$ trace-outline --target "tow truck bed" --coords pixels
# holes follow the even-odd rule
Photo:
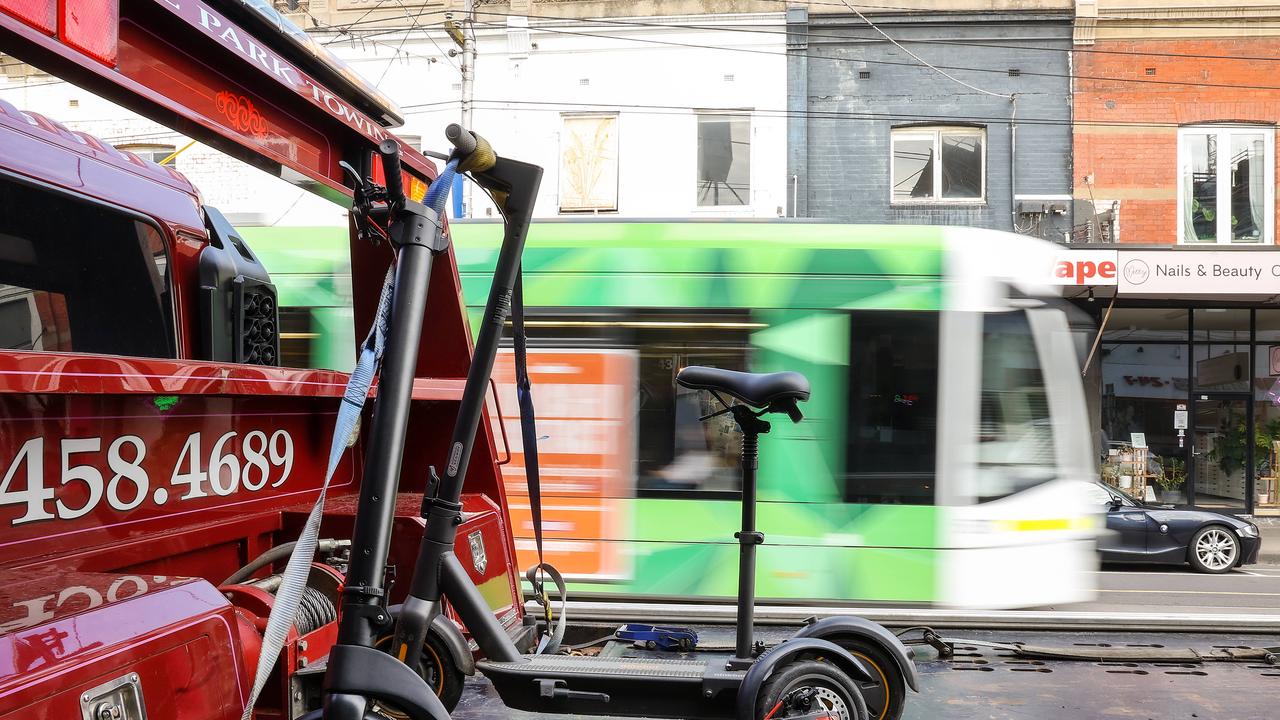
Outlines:
[[[921,671],[921,693],[909,695],[904,720],[1053,720],[1105,718],[1247,720],[1277,718],[1276,699],[1280,697],[1280,664],[1250,663],[1106,663],[1023,659],[1003,650],[957,643],[955,658],[942,661],[929,646],[916,646],[917,662]],[[1043,646],[1066,647],[1128,646],[1135,648],[1194,648],[1205,651],[1227,648],[1256,648],[1280,646],[1280,637],[1269,635],[1166,633],[1095,633],[955,630],[942,633],[948,637],[1000,643],[1014,641]],[[478,677],[470,680],[454,716],[454,720],[548,720],[580,716],[533,715],[505,708],[488,682]],[[699,637],[711,643],[731,642],[731,629],[699,627]],[[785,628],[764,628],[760,631],[766,641],[779,641],[789,633]],[[604,652],[628,652],[616,644]]]

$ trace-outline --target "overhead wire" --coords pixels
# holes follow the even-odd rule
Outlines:
[[[1019,70],[1019,75],[1112,83],[1122,83],[1251,90],[1280,90],[1280,86],[1198,82],[1167,80],[1157,80],[1145,77],[1128,78],[1055,73],[1030,70]],[[744,53],[788,57],[792,56],[793,52],[745,48],[738,48],[644,38],[622,37],[538,26],[529,29],[554,34],[568,35],[706,50]],[[811,60],[880,65],[917,67],[918,63],[865,58],[835,57],[805,52],[805,56]],[[947,70],[1009,75],[1009,68],[987,68],[938,64],[931,67]],[[477,24],[495,28],[504,26],[482,21]]]
[[[603,24],[629,27],[685,29],[802,37],[818,41],[831,40],[851,40],[869,43],[881,42],[878,38],[866,35],[847,35],[834,32],[801,31],[788,27],[772,29],[751,24],[711,24],[675,22],[659,22],[621,18],[592,17],[586,18],[525,13],[521,14],[477,9],[475,14],[505,17],[522,17],[541,20]],[[909,44],[928,44],[1057,53],[1163,57],[1188,59],[1234,60],[1280,62],[1280,56],[1253,56],[1104,49],[1089,47],[1052,47],[1032,43],[1048,41],[1072,42],[1070,36],[1064,34],[1061,38],[1051,36],[1028,38],[1020,44],[983,42],[965,40],[906,38],[895,38],[896,43]],[[791,0],[761,0],[766,1],[788,2]],[[838,7],[838,3],[822,3]],[[1159,42],[1158,38],[1145,42]]]
[[[473,99],[474,103],[496,106],[487,110],[510,109],[512,105],[523,106],[530,111],[562,112],[571,111],[604,112],[626,110],[646,114],[664,115],[698,113],[736,113],[758,117],[792,118],[797,117],[837,120],[864,121],[895,121],[907,124],[998,125],[1009,124],[1009,116],[958,115],[934,115],[922,113],[897,113],[866,111],[808,109],[798,110],[746,107],[717,107],[667,104],[650,104],[596,101],[590,102],[572,101],[507,99]],[[1177,128],[1185,126],[1178,122],[1073,120],[1066,118],[1027,118],[1020,116],[1016,119],[1019,125],[1057,126],[1068,129],[1080,127]],[[438,101],[427,103],[405,105],[400,108],[408,114],[417,114],[445,109],[457,101]]]

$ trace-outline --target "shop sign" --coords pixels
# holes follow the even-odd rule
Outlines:
[[[1118,289],[1119,293],[1202,295],[1231,294],[1239,295],[1256,294],[1274,294],[1280,283],[1280,253],[1261,251],[1202,251],[1190,252],[1168,251],[1120,251],[1118,261],[1119,270]]]
[[[1053,263],[1050,284],[1061,286],[1113,286],[1117,285],[1118,267],[1116,250],[1073,250],[1063,249],[1056,253]]]

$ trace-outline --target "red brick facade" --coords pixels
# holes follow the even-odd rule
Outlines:
[[[1246,38],[1195,39],[1099,40],[1095,45],[1078,47],[1074,57],[1074,187],[1077,200],[1119,201],[1118,240],[1125,243],[1177,244],[1178,127],[1215,122],[1258,123],[1272,131],[1280,118],[1280,37]],[[1276,58],[1265,60],[1219,59],[1206,56]]]

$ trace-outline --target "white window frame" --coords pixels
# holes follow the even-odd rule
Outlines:
[[[891,129],[891,141],[889,145],[889,202],[893,206],[926,205],[986,205],[987,137],[986,127],[962,126],[909,126]],[[942,166],[941,155],[942,139],[944,135],[957,136],[978,136],[982,143],[980,191],[979,196],[971,198],[941,198]],[[931,140],[934,148],[933,187],[934,195],[927,198],[894,198],[894,167],[896,145],[899,140],[922,140]]]
[[[560,113],[559,140],[560,148],[557,169],[557,213],[563,215],[575,215],[612,214],[620,211],[621,161],[621,147],[620,138],[621,116],[618,111],[604,111],[600,112],[576,112]],[[570,205],[565,202],[566,193],[564,189],[566,169],[565,165],[566,145],[569,136],[565,125],[572,120],[612,119],[614,131],[612,147],[614,154],[614,181],[612,189],[612,204],[591,205],[586,203],[579,205]]]
[[[694,116],[694,160],[693,207],[695,212],[708,213],[723,213],[728,212],[749,213],[755,205],[754,201],[756,157],[755,127],[752,109],[741,109],[739,110],[696,110]],[[699,134],[702,118],[717,116],[744,119],[747,124],[748,150],[748,162],[749,166],[747,196],[744,203],[739,205],[721,204],[712,204],[704,205],[699,203],[700,187],[698,160],[700,153]]]
[[[1274,143],[1275,127],[1270,125],[1211,124],[1180,127],[1178,131],[1177,148],[1177,173],[1175,190],[1177,211],[1176,235],[1177,243],[1192,246],[1226,245],[1272,245],[1274,241],[1275,191],[1275,154]],[[1235,242],[1232,237],[1230,205],[1231,199],[1230,156],[1224,160],[1220,149],[1217,166],[1217,212],[1215,243],[1204,242],[1192,243],[1186,242],[1184,180],[1191,167],[1189,154],[1190,149],[1185,137],[1193,135],[1210,134],[1216,135],[1218,148],[1230,148],[1232,135],[1262,134],[1264,138],[1264,168],[1263,175],[1265,179],[1264,208],[1264,233],[1257,242]],[[1220,212],[1223,207],[1229,208],[1227,212]]]
[[[126,143],[115,146],[118,150],[132,153],[157,164],[162,160],[174,154],[177,150],[177,146],[167,143],[157,142],[155,143]],[[170,161],[168,167],[173,167],[176,163],[176,158]]]

